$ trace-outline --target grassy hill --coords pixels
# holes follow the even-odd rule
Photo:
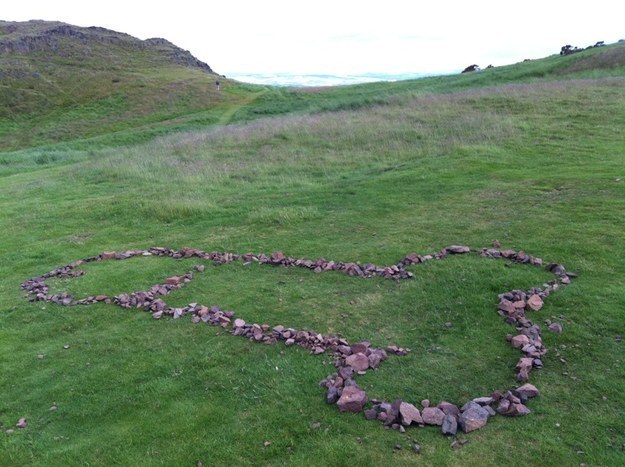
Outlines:
[[[202,124],[216,123],[224,113],[252,94],[248,86],[234,84],[213,72],[209,66],[164,39],[140,40],[128,35],[100,28],[83,28],[57,22],[30,21],[26,22],[0,22],[0,90],[3,96],[0,102],[0,149],[6,150],[121,132],[136,128],[152,127],[152,132],[163,131],[162,126],[174,126],[192,118]],[[215,87],[216,78],[223,82],[223,92],[217,93]]]
[[[77,116],[54,124],[55,103],[44,118],[28,110],[2,121],[14,142],[0,153],[0,366],[0,465],[196,465],[346,465],[619,465],[624,463],[623,394],[623,242],[625,199],[622,129],[625,124],[624,46],[619,44],[564,57],[555,56],[472,74],[321,90],[260,88],[228,83],[219,105],[210,103],[176,116],[132,109],[119,117],[119,127],[84,133],[76,129]],[[451,244],[488,247],[495,238],[505,247],[559,262],[579,275],[573,284],[552,295],[532,318],[541,328],[549,352],[530,378],[542,393],[529,404],[532,414],[517,418],[494,417],[483,429],[457,438],[468,441],[459,450],[436,427],[408,428],[405,434],[326,404],[318,382],[332,372],[328,356],[282,345],[258,345],[204,324],[193,325],[189,318],[153,320],[144,312],[104,304],[69,307],[25,300],[18,284],[57,267],[102,252],[161,246],[246,253],[282,251],[291,256],[393,264],[409,252],[429,253]],[[414,279],[400,282],[239,263],[215,266],[209,261],[149,257],[84,265],[85,276],[50,281],[55,293],[67,290],[80,296],[138,291],[203,263],[206,267],[190,284],[166,297],[171,306],[199,303],[231,309],[250,322],[305,328],[379,346],[394,344],[413,349],[409,356],[393,358],[358,380],[373,398],[461,402],[516,385],[514,367],[520,353],[506,342],[505,334],[517,332],[496,313],[499,292],[538,285],[552,277],[542,269],[467,255],[413,266]],[[43,121],[68,133],[28,136]],[[165,80],[169,64],[136,74]],[[547,332],[545,319],[563,324],[563,334]],[[74,107],[81,116],[93,101],[86,97]],[[26,429],[13,428],[20,416],[29,420]],[[148,103],[166,99],[153,89]],[[423,449],[417,456],[409,447],[417,440]]]

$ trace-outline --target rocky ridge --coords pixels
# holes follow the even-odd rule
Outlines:
[[[444,435],[455,435],[459,428],[466,433],[482,428],[493,415],[522,416],[531,413],[526,401],[539,395],[538,389],[527,381],[532,370],[544,366],[541,358],[547,351],[541,337],[541,328],[530,320],[528,315],[541,309],[546,298],[564,285],[568,285],[576,275],[566,271],[562,264],[552,263],[544,265],[542,259],[531,256],[522,251],[501,250],[497,248],[485,248],[473,251],[467,246],[452,245],[429,255],[408,254],[396,264],[385,266],[318,259],[293,258],[278,251],[269,255],[248,253],[242,255],[233,253],[211,252],[188,248],[179,251],[161,247],[119,252],[104,252],[95,256],[79,260],[23,282],[21,286],[30,300],[48,302],[65,306],[84,305],[103,302],[126,308],[145,309],[155,319],[166,317],[176,319],[189,314],[193,323],[205,323],[226,329],[233,335],[247,338],[251,341],[271,345],[281,341],[288,347],[295,345],[309,349],[312,355],[330,354],[336,371],[320,382],[320,386],[326,390],[326,403],[337,405],[340,412],[363,412],[367,419],[381,421],[385,427],[404,431],[407,426],[438,426]],[[282,267],[303,267],[317,272],[341,271],[348,275],[364,278],[381,277],[400,281],[414,276],[406,267],[434,260],[442,260],[448,255],[476,253],[485,258],[504,259],[515,263],[543,267],[555,275],[548,283],[525,290],[513,290],[499,295],[498,314],[517,331],[506,336],[512,347],[519,349],[522,355],[515,368],[517,381],[523,385],[503,391],[496,391],[489,395],[477,397],[461,405],[443,401],[433,407],[427,399],[421,402],[421,410],[414,404],[400,399],[390,402],[374,399],[370,401],[366,391],[357,384],[355,378],[377,368],[391,355],[404,356],[411,350],[390,345],[383,349],[374,347],[367,341],[350,344],[346,338],[325,335],[309,330],[298,330],[280,325],[249,323],[231,311],[195,303],[179,308],[168,306],[162,297],[190,282],[195,272],[202,272],[205,265],[197,264],[194,271],[166,279],[165,284],[156,284],[147,290],[121,294],[116,296],[98,295],[77,300],[67,293],[49,294],[48,278],[71,278],[85,274],[79,267],[85,263],[108,260],[122,260],[138,256],[165,256],[177,259],[196,257],[218,265],[240,261]]]
[[[185,50],[162,38],[153,38],[145,40],[141,40],[127,34],[99,27],[80,27],[60,22],[35,21],[11,22],[0,21],[0,56],[23,55],[34,53],[43,52],[63,58],[89,57],[98,55],[95,49],[103,44],[116,47],[122,50],[150,50],[168,62],[184,66],[199,68],[209,73],[214,73],[210,66],[193,56],[189,51]]]

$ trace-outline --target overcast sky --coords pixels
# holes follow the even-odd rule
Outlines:
[[[617,1],[585,2],[553,0],[496,1],[486,0],[440,1],[396,0],[326,0],[308,1],[286,0],[160,1],[107,0],[103,1],[37,0],[5,0],[0,8],[0,19],[14,21],[34,19],[57,20],[81,26],[100,26],[127,33],[139,38],[162,37],[191,52],[219,73],[296,73],[359,74],[368,72],[433,74],[457,71],[473,63],[483,66],[514,63],[527,58],[539,58],[559,52],[561,46],[567,44],[584,47],[601,40],[611,43],[625,37],[624,7]]]

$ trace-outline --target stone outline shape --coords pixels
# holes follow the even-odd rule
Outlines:
[[[453,245],[428,255],[408,254],[397,263],[389,266],[380,266],[370,263],[329,261],[322,258],[315,260],[289,257],[278,251],[269,255],[248,253],[242,255],[228,252],[207,252],[186,247],[178,251],[162,247],[153,247],[143,250],[130,250],[119,253],[109,251],[62,266],[42,275],[24,281],[20,287],[27,292],[25,297],[34,302],[43,301],[65,306],[84,305],[103,302],[126,308],[146,309],[156,320],[168,315],[175,319],[191,313],[193,323],[206,323],[227,329],[232,335],[245,337],[254,342],[272,344],[283,341],[286,346],[297,345],[308,349],[315,355],[327,352],[332,355],[337,370],[319,383],[326,391],[326,403],[337,405],[341,412],[364,412],[365,418],[381,420],[385,426],[402,431],[409,425],[439,425],[445,435],[455,435],[458,425],[465,433],[484,427],[489,417],[499,414],[507,416],[522,416],[531,412],[525,403],[540,393],[532,384],[527,383],[531,369],[543,367],[541,357],[548,352],[542,341],[540,327],[527,318],[527,312],[539,311],[550,294],[571,282],[577,275],[569,272],[559,263],[549,263],[544,267],[556,276],[542,287],[533,287],[526,291],[514,290],[500,294],[497,312],[508,324],[516,326],[518,335],[507,335],[507,340],[523,354],[515,368],[517,381],[527,384],[505,391],[496,391],[489,396],[473,398],[461,407],[445,401],[432,408],[428,400],[422,400],[423,411],[419,411],[415,405],[398,399],[391,403],[373,398],[371,409],[364,410],[368,398],[366,392],[358,386],[354,378],[376,368],[392,354],[399,356],[406,355],[410,350],[391,345],[384,349],[372,347],[367,341],[351,344],[344,338],[324,335],[311,331],[246,322],[230,311],[195,303],[179,308],[169,307],[162,297],[192,281],[193,271],[166,279],[165,284],[156,284],[147,290],[121,294],[113,297],[99,295],[77,300],[67,293],[49,294],[48,278],[70,278],[83,275],[84,271],[77,269],[84,263],[107,260],[122,260],[138,256],[165,256],[179,259],[195,257],[212,261],[217,265],[239,261],[286,267],[303,267],[318,273],[330,271],[342,271],[348,275],[365,278],[380,277],[399,281],[414,277],[405,267],[433,260],[441,260],[450,255],[476,253],[485,258],[506,259],[514,263],[544,266],[543,260],[520,251],[485,248],[473,250],[466,246]],[[198,272],[205,270],[202,264],[195,267]]]

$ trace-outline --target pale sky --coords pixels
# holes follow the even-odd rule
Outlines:
[[[286,0],[160,1],[107,0],[103,1],[35,0],[5,0],[0,8],[0,20],[21,21],[32,19],[56,20],[80,26],[101,26],[141,38],[162,37],[187,50],[212,67],[217,73],[298,73],[357,74],[369,72],[433,74],[458,71],[471,64],[498,66],[517,62],[527,58],[539,58],[559,52],[561,46],[567,44],[584,47],[601,40],[611,43],[625,37],[624,6],[620,1],[583,2],[554,0],[497,1],[485,0],[444,0],[421,2],[417,0],[326,0],[308,1]]]

